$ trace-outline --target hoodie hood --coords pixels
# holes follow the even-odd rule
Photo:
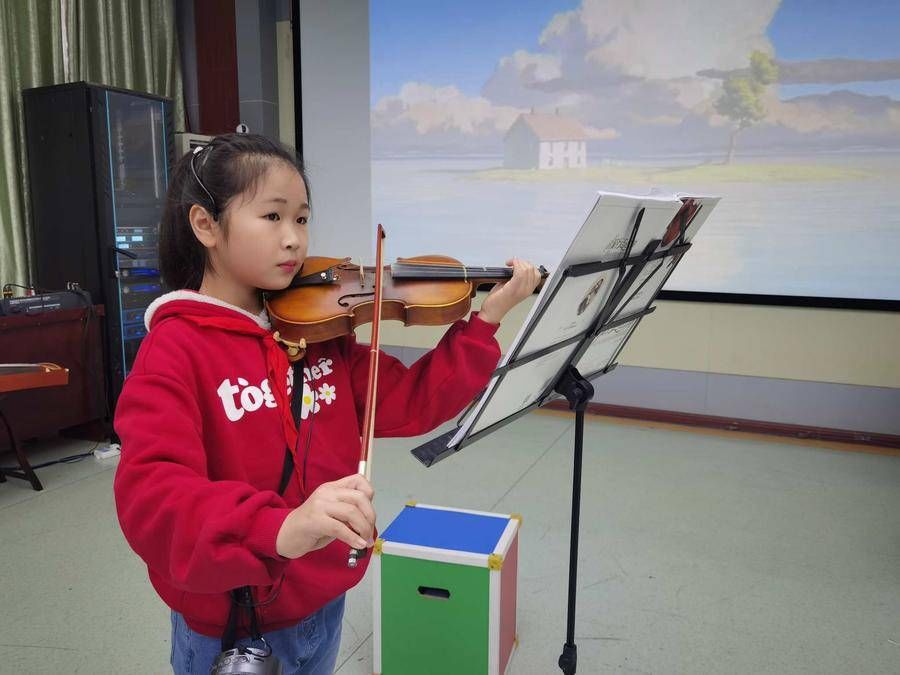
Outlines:
[[[296,447],[297,431],[290,409],[290,391],[287,386],[285,374],[291,369],[286,353],[275,341],[265,310],[258,316],[228,303],[197,292],[180,290],[163,295],[152,302],[145,313],[145,323],[150,331],[168,317],[179,317],[197,326],[222,330],[234,335],[249,335],[261,340],[264,346],[267,376],[276,405],[281,411],[281,419],[285,438],[290,448]]]
[[[177,290],[163,295],[155,299],[148,307],[145,313],[145,325],[148,331],[161,320],[170,316],[225,317],[235,318],[236,314],[251,321],[257,326],[270,332],[271,326],[265,308],[258,316],[241,308],[211,296],[188,290]]]

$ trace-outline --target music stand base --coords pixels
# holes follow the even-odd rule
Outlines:
[[[565,675],[575,675],[577,664],[577,646],[574,644],[566,643],[563,647],[563,651],[559,658],[558,663],[560,668]]]

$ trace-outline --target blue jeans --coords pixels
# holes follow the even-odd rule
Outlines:
[[[338,655],[344,607],[344,596],[342,595],[296,625],[276,631],[263,633],[265,638],[283,667],[283,675],[332,675]],[[188,627],[182,615],[172,611],[172,653],[170,662],[176,675],[200,674],[207,675],[215,659],[221,651],[221,640],[196,633]],[[245,639],[238,640],[237,645],[262,646]]]

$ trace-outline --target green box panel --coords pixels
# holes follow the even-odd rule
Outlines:
[[[391,555],[381,555],[381,613],[382,675],[453,675],[486,673],[488,669],[489,595],[489,569]],[[418,591],[420,587],[446,589],[451,596],[447,599],[424,596]]]

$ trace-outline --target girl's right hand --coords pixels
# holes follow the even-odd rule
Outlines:
[[[293,559],[324,547],[337,538],[352,548],[362,549],[374,546],[373,537],[376,517],[372,504],[374,490],[363,475],[355,474],[333,482],[325,483],[319,486],[302,505],[293,510],[283,522],[276,539],[276,552],[283,557]]]

